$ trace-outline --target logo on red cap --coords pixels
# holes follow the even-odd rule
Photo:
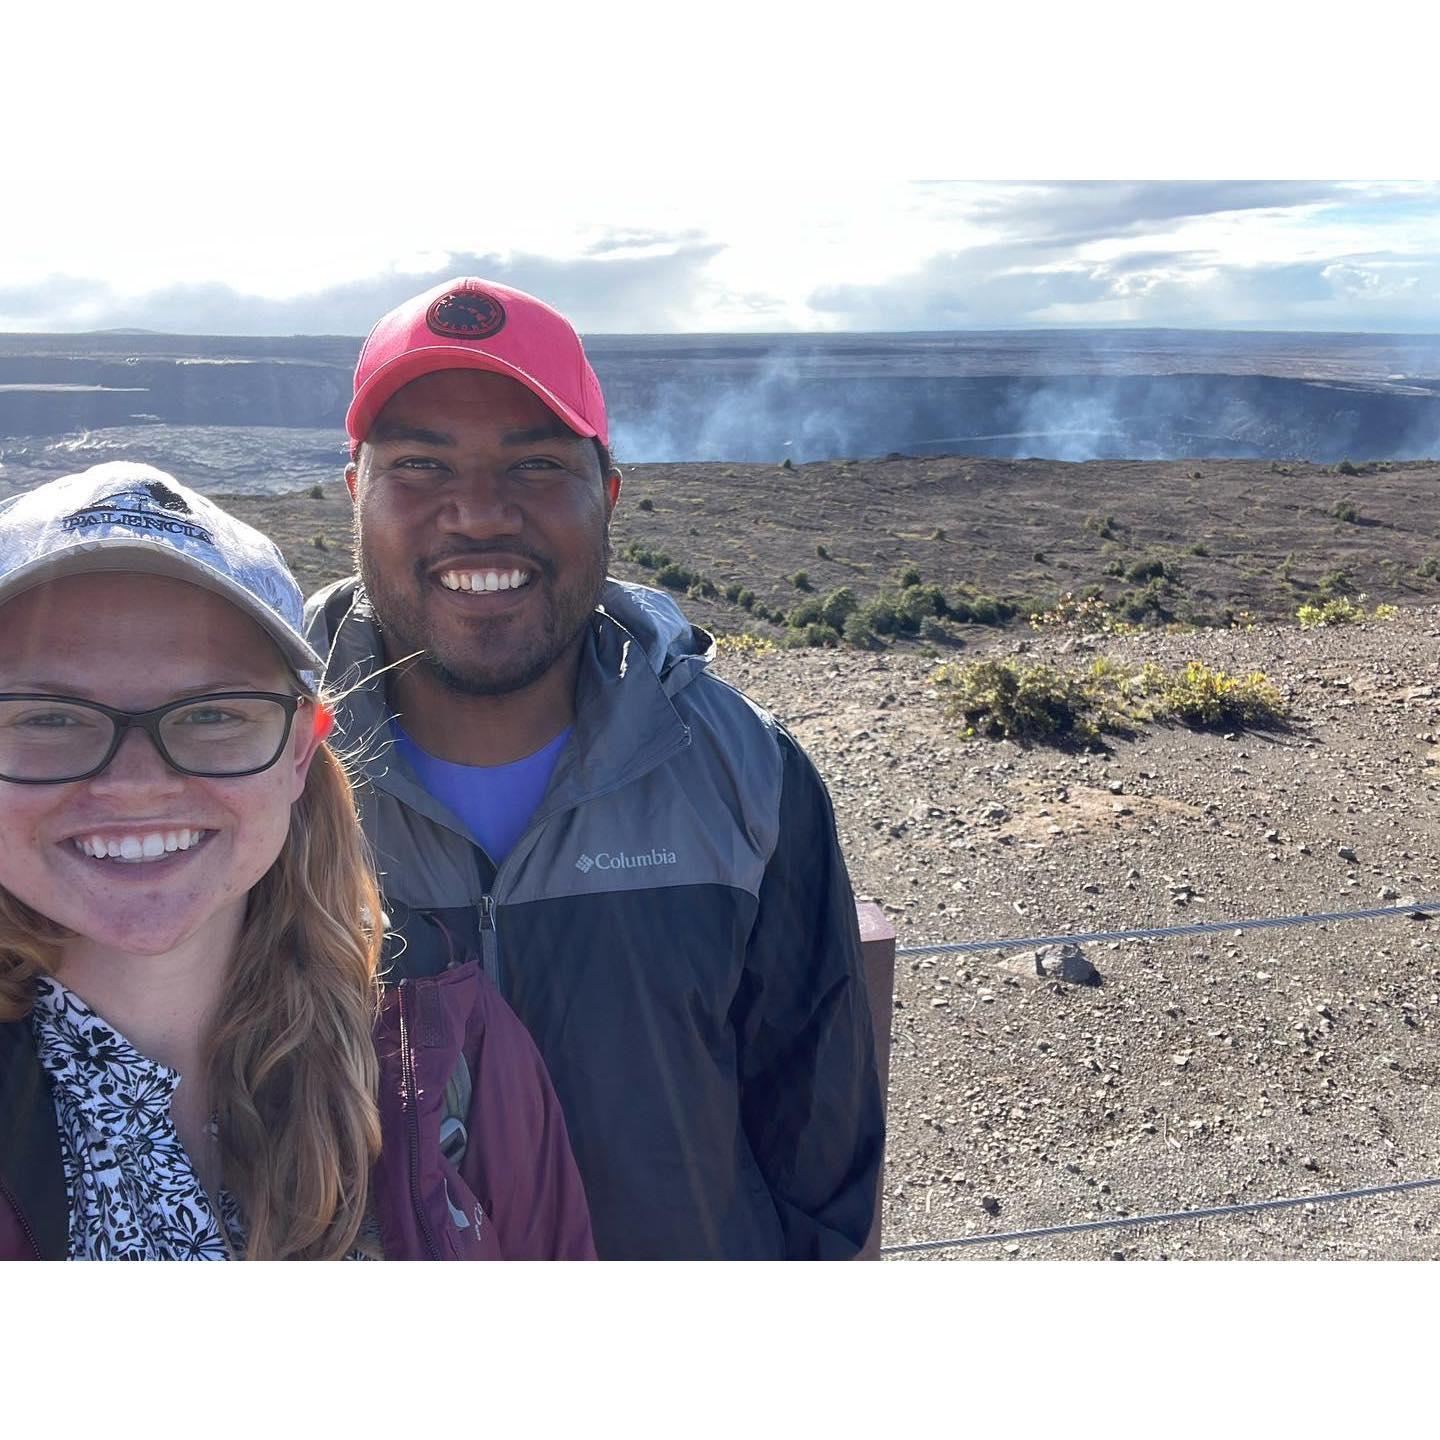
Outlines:
[[[430,306],[426,315],[427,326],[432,332],[445,337],[466,340],[486,339],[498,333],[506,324],[506,313],[500,301],[487,293],[470,290],[457,290],[443,295]]]

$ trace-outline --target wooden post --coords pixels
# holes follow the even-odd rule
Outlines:
[[[895,931],[878,905],[868,902],[856,904],[862,947],[862,956],[875,1039],[876,1056],[882,1093],[888,1106],[888,1090],[896,940]],[[877,1185],[875,1217],[871,1233],[857,1260],[878,1260],[881,1241],[884,1189],[884,1159]]]

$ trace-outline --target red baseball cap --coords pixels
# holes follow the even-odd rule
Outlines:
[[[608,425],[601,388],[574,327],[558,311],[526,293],[481,279],[466,276],[445,282],[389,311],[372,329],[361,350],[354,375],[354,396],[346,417],[346,429],[356,449],[387,402],[402,386],[428,373],[449,369],[477,369],[509,376],[527,387],[579,435],[596,438],[608,448]]]

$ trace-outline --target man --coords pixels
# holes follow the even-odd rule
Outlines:
[[[477,957],[536,1039],[564,1107],[602,1258],[853,1258],[872,1225],[884,1124],[852,897],[824,786],[794,739],[769,716],[705,670],[713,645],[663,593],[608,580],[609,526],[622,479],[611,463],[604,400],[577,333],[561,315],[529,295],[484,281],[462,278],[414,298],[379,321],[361,350],[348,417],[358,576],[312,596],[306,620],[333,687],[350,691],[337,716],[343,737],[366,756],[361,814],[377,853],[391,931],[392,978],[429,974]]]

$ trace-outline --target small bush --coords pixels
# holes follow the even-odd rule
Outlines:
[[[1114,539],[1118,537],[1119,523],[1114,515],[1108,514],[1091,514],[1084,522],[1084,528],[1092,532],[1102,539]]]
[[[315,549],[321,551],[327,551],[329,546],[325,536],[321,533],[316,533],[312,540],[312,544]]]
[[[808,573],[804,570],[799,570],[793,574],[790,578],[791,583],[795,589],[802,591],[808,591],[812,588]]]
[[[945,541],[947,537],[946,530],[941,527],[936,527],[932,532],[930,537],[932,541]]]
[[[741,589],[736,598],[736,602],[743,609],[749,611],[753,609],[756,601],[756,597],[753,591],[749,589]]]
[[[1018,613],[1019,607],[1011,602],[994,596],[977,592],[957,592],[946,601],[944,614],[961,623],[970,623],[998,628],[1002,627]]]
[[[1327,596],[1338,595],[1342,596],[1351,593],[1354,587],[1353,572],[1347,567],[1341,566],[1321,577],[1318,583],[1318,587],[1322,594]]]
[[[787,471],[793,471],[795,467],[790,457],[785,457],[780,464],[780,468]]]
[[[1347,458],[1338,463],[1335,468],[1335,474],[1353,477],[1363,473],[1361,469],[1357,467]]]
[[[888,599],[882,596],[873,600],[856,612],[873,633],[881,636],[895,633],[898,627],[895,605]]]
[[[922,574],[918,567],[909,564],[900,571],[897,578],[899,587],[903,589],[921,584]]]
[[[717,598],[718,592],[713,582],[707,577],[697,575],[693,578],[686,591],[687,597],[693,599],[706,599]]]
[[[823,612],[821,601],[813,598],[803,601],[787,613],[786,624],[793,628],[801,628],[822,621]]]
[[[841,587],[828,592],[821,602],[822,616],[824,623],[838,630],[843,630],[845,622],[859,607],[859,601],[850,587]]]
[[[1303,605],[1298,609],[1296,617],[1301,629],[1307,629],[1361,622],[1366,618],[1364,608],[1346,598],[1337,598],[1326,601],[1321,605]]]
[[[1048,562],[1045,552],[1037,550],[1032,553],[1032,561],[1036,563],[1047,564]]]
[[[738,583],[732,582],[724,586],[723,595],[725,600],[730,603],[738,603],[742,592],[742,588]]]
[[[1124,562],[1117,558],[1108,562],[1104,568],[1103,573],[1111,578],[1124,578],[1126,569]]]
[[[812,623],[804,627],[805,642],[808,646],[830,648],[839,647],[842,638],[840,632],[833,627],[820,623]]]
[[[735,634],[717,636],[715,642],[717,653],[724,655],[734,655],[749,658],[761,658],[774,652],[776,648],[774,641],[766,637],[756,636],[746,631]]]
[[[922,639],[936,645],[952,646],[963,643],[960,638],[946,621],[936,616],[927,616],[921,621],[920,634]]]
[[[309,499],[316,500],[322,499],[324,495],[323,486],[317,483],[311,486],[308,492]]]
[[[953,663],[940,668],[932,678],[944,690],[947,713],[962,723],[967,734],[1022,740],[1093,740],[1099,732],[1088,713],[1093,701],[1078,678],[1043,664],[1023,665],[1013,661],[987,660],[962,665]]]
[[[831,557],[827,547],[822,543],[817,543],[816,548],[816,553],[817,557],[823,560],[829,560]]]
[[[1165,559],[1161,556],[1151,555],[1134,561],[1124,572],[1125,578],[1133,584],[1141,584],[1154,579],[1168,579],[1173,578],[1172,572],[1168,570]]]
[[[1187,553],[1193,556],[1202,557],[1209,557],[1210,551],[1206,545],[1202,542],[1196,542],[1187,548]]]
[[[1348,523],[1359,523],[1360,513],[1355,505],[1347,500],[1337,502],[1332,508],[1330,514],[1338,520]]]
[[[859,649],[874,649],[879,644],[876,635],[867,619],[861,612],[857,611],[848,616],[842,628],[842,633],[845,643]]]
[[[1385,621],[1396,618],[1399,613],[1398,607],[1388,603],[1381,603],[1376,606],[1372,613],[1370,618],[1375,621]]]
[[[668,562],[656,570],[655,578],[658,583],[668,588],[685,591],[697,578],[689,569],[674,562]]]
[[[1253,672],[1243,677],[1212,669],[1198,661],[1191,661],[1179,675],[1163,675],[1154,664],[1142,667],[1142,686],[1152,698],[1150,714],[1156,719],[1172,719],[1192,728],[1260,727],[1277,725],[1285,719],[1289,711],[1281,694],[1263,673]]]

